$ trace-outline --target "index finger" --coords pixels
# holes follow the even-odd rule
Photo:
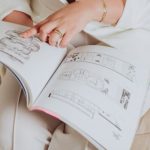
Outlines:
[[[48,21],[46,20],[48,19],[46,19],[42,21],[31,28],[21,33],[20,36],[24,38],[28,38],[37,34],[38,34],[39,31],[38,30],[40,27],[41,26]]]
[[[20,34],[21,37],[26,38],[36,35],[38,33],[38,29],[35,27],[33,27],[29,29]]]

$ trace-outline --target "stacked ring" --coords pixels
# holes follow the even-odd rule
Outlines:
[[[55,28],[54,32],[59,35],[60,38],[64,37],[63,36],[63,34],[60,30],[56,29]]]
[[[59,38],[55,45],[57,47],[59,47],[60,42],[62,38],[64,35],[59,29],[55,29],[54,32],[55,33],[59,36]]]

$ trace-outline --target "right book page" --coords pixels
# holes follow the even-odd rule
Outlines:
[[[95,46],[86,46],[80,47],[71,51],[64,60],[50,82],[48,84],[34,105],[33,109],[38,109],[46,112],[50,114],[55,114],[59,118],[76,129],[81,133],[98,148],[103,147],[103,148],[112,150],[121,149],[128,150],[132,142],[138,123],[141,110],[145,96],[147,90],[150,70],[150,64],[148,56],[148,50],[124,49],[114,49],[97,45]]]

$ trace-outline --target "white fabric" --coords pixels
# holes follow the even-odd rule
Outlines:
[[[30,112],[26,107],[26,102],[25,97],[17,81],[11,73],[7,70],[6,74],[3,77],[3,81],[1,85],[0,86],[0,150],[47,150],[49,146],[50,142],[50,140],[55,129],[60,123],[61,122],[57,120],[44,113],[33,111],[35,112]]]
[[[143,29],[150,30],[150,18],[148,14],[150,13],[150,1],[148,0],[126,0],[126,2],[123,14],[119,21],[118,22],[116,26],[105,26],[97,22],[93,22],[88,24],[88,26],[84,29],[85,31],[86,32],[98,39],[106,38],[110,36],[111,35],[126,31],[126,30],[133,29]]]
[[[150,30],[150,19],[149,15],[150,11],[150,1],[148,0],[126,0],[125,8],[122,16],[119,21],[117,25],[113,27],[111,26],[105,26],[98,22],[92,22],[88,24],[84,31],[88,33],[98,39],[101,39],[112,34],[115,34],[121,31],[124,31],[129,29],[133,29],[142,28],[148,30]],[[65,4],[62,3],[66,3],[66,0],[12,0],[10,3],[10,0],[0,0],[0,19],[4,18],[5,16],[13,10],[19,10],[25,12],[33,17],[34,20],[39,21],[46,17],[59,8]],[[31,5],[31,7],[33,11],[31,12],[29,5]]]
[[[24,12],[28,14],[32,14],[32,13],[31,9],[29,5],[29,1],[27,0],[11,0],[13,1],[7,0],[0,0],[0,20],[1,20],[5,17],[10,13],[15,10],[21,11]]]

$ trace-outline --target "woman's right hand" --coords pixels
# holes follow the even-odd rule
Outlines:
[[[22,37],[27,38],[36,35],[38,35],[41,40],[41,41],[46,42],[53,46],[58,46],[58,42],[60,47],[66,47],[71,40],[72,40],[75,35],[82,31],[87,24],[92,21],[102,21],[103,19],[103,23],[110,24],[116,24],[122,14],[124,6],[122,0],[105,0],[105,2],[101,0],[80,0],[65,6],[52,14],[46,18],[46,19],[27,30],[21,34]],[[104,3],[107,7],[107,16],[106,13],[104,17]]]
[[[14,11],[11,13],[2,20],[4,21],[18,24],[32,27],[33,26],[33,22],[30,16],[20,11]]]

